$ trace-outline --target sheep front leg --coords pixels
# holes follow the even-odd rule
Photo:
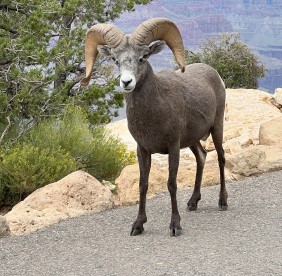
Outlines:
[[[137,154],[139,165],[140,174],[139,187],[140,197],[139,206],[139,210],[137,218],[133,224],[131,232],[131,234],[129,235],[133,236],[141,234],[144,230],[143,224],[147,222],[146,210],[146,196],[148,188],[148,181],[151,165],[151,154],[149,153],[143,148],[139,145],[138,144],[137,150]]]
[[[170,228],[170,236],[176,236],[174,237],[181,235],[181,231],[182,229],[180,225],[180,217],[177,204],[176,191],[177,193],[177,183],[176,181],[179,164],[180,152],[180,148],[179,143],[177,143],[169,148],[169,169],[168,188],[171,199],[171,206],[172,210]]]

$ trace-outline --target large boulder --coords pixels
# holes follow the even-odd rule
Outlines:
[[[243,149],[232,155],[227,156],[226,165],[226,170],[232,180],[238,180],[252,175],[256,175],[270,171],[278,170],[282,169],[282,146],[272,146],[258,145]]]
[[[10,231],[9,226],[5,217],[0,215],[0,238],[9,236],[10,235]]]
[[[275,118],[269,121],[264,123],[260,126],[259,135],[259,144],[264,145],[282,145],[282,115],[280,116]]]
[[[9,212],[5,216],[10,227],[10,229],[13,235],[18,235],[31,232],[42,228],[46,226],[67,218],[73,217],[88,213],[93,213],[112,208],[114,204],[114,197],[110,190],[107,186],[104,186],[92,176],[85,172],[81,171],[76,171],[56,182],[45,186],[37,190],[17,205]]]

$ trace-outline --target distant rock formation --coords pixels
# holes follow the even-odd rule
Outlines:
[[[282,0],[259,0],[255,1],[247,0],[196,0],[155,0],[146,5],[137,5],[134,12],[126,12],[119,17],[114,23],[129,34],[137,25],[146,20],[153,17],[165,17],[169,18],[176,23],[179,28],[183,38],[185,47],[192,51],[198,51],[207,37],[218,36],[223,33],[239,33],[243,41],[254,51],[259,54],[259,60],[267,67],[266,77],[259,80],[259,84],[262,89],[272,93],[276,87],[281,86],[282,74],[282,15],[281,11],[282,7]],[[170,50],[166,49],[151,59],[153,65],[155,69],[166,69],[175,67]]]

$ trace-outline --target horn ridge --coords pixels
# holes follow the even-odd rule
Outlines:
[[[172,20],[165,18],[152,18],[140,24],[134,31],[132,35],[132,39],[135,43],[140,44],[145,44],[149,45],[152,42],[156,40],[164,40],[172,51],[180,68],[183,73],[185,69],[185,51],[183,43],[182,37],[178,28]]]
[[[97,45],[107,45],[112,48],[117,47],[122,41],[124,37],[124,33],[120,29],[115,26],[111,24],[105,23],[101,23],[91,27],[87,32],[85,42],[85,52],[86,68],[86,72],[85,77],[80,81],[81,85],[86,86],[89,82],[91,78],[92,71],[96,58],[98,54]]]

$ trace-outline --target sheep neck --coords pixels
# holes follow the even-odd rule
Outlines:
[[[152,68],[150,64],[148,63],[147,69],[145,74],[143,78],[140,79],[134,91],[125,95],[125,98],[127,106],[127,112],[132,113],[132,111],[137,112],[135,113],[141,114],[148,111],[148,109],[152,109],[149,107],[152,106],[153,101],[156,105],[159,98],[158,96],[159,92],[159,85],[157,80],[157,76],[154,73]]]
[[[159,130],[158,126],[163,125],[165,121],[168,121],[166,109],[167,105],[162,103],[163,97],[160,92],[162,88],[157,76],[153,72],[152,67],[148,64],[147,70],[143,79],[142,78],[134,91],[125,95],[126,102],[127,106],[126,110],[129,130],[136,142],[148,151],[152,153],[159,152],[166,153],[167,151],[166,145],[160,142],[165,135],[164,130]],[[159,136],[159,140],[155,138]]]

